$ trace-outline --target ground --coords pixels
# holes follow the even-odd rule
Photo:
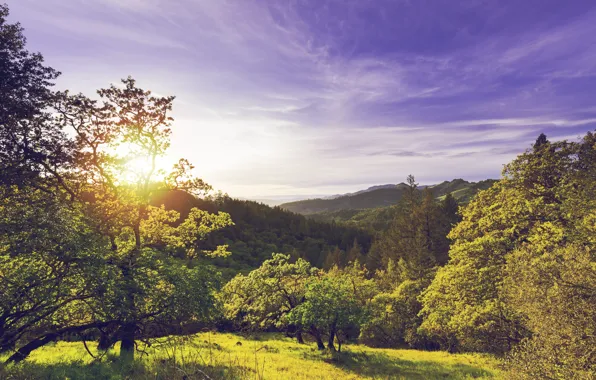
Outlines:
[[[93,343],[88,343],[88,348],[97,358],[93,359],[86,350],[82,342],[58,342],[35,351],[27,361],[18,365],[0,369],[0,378],[13,379],[84,379],[110,379],[114,380],[137,379],[289,379],[295,380],[304,379],[449,379],[500,378],[499,361],[489,356],[476,354],[449,354],[445,352],[431,352],[403,349],[375,349],[359,345],[343,345],[342,353],[334,354],[318,351],[314,344],[301,344],[277,334],[263,334],[249,338],[234,334],[202,333],[193,336],[168,339],[145,348],[146,354],[138,355],[134,368],[122,368],[117,360],[117,348],[100,358]]]

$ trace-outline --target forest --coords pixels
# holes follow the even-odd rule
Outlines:
[[[528,149],[506,165],[499,180],[489,182],[463,202],[448,191],[439,198],[428,188],[420,188],[413,174],[406,179],[397,205],[345,212],[347,217],[307,217],[279,208],[230,198],[193,174],[194,165],[182,157],[169,173],[157,167],[156,160],[167,152],[176,126],[171,114],[176,98],[151,93],[130,77],[87,96],[53,89],[60,72],[46,65],[41,54],[29,52],[21,25],[8,22],[8,6],[0,6],[0,361],[0,378],[126,378],[262,378],[275,359],[251,369],[234,363],[197,365],[191,369],[180,364],[191,341],[210,350],[229,353],[259,341],[261,347],[248,355],[261,350],[271,356],[300,352],[301,370],[308,374],[309,359],[327,368],[329,378],[344,376],[336,368],[348,371],[353,378],[460,378],[501,376],[508,379],[596,379],[596,135],[590,131],[577,141],[551,141],[542,133]],[[73,362],[66,367],[39,364],[41,355],[67,356],[75,343],[91,363]],[[158,364],[159,369],[138,368],[157,347],[179,353]],[[434,360],[462,360],[449,371],[420,369]],[[287,378],[296,358],[292,357],[272,378]],[[101,363],[118,363],[118,374],[103,372]],[[473,364],[487,368],[473,371]]]

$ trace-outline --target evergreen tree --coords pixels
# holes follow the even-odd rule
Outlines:
[[[354,242],[352,246],[346,255],[346,261],[345,265],[349,265],[358,262],[358,263],[362,263],[364,257],[363,255],[362,248],[356,239],[354,239]]]
[[[422,307],[418,298],[423,290],[428,286],[438,266],[447,262],[449,243],[446,236],[451,228],[451,220],[456,218],[457,204],[450,195],[441,203],[436,201],[430,189],[418,190],[414,177],[408,176],[408,185],[390,230],[381,236],[379,246],[386,269],[377,271],[377,283],[382,292],[375,296],[371,303],[372,317],[363,328],[362,339],[369,344],[379,346],[406,346],[430,348],[434,347],[428,339],[417,332],[422,320],[419,314]]]
[[[536,141],[533,147],[535,151],[536,150],[538,149],[542,146],[548,143],[550,143],[549,142],[546,135],[543,133],[541,133],[536,140]]]
[[[444,198],[441,203],[441,209],[447,224],[452,227],[458,223],[461,219],[459,213],[459,205],[457,201],[450,192]]]

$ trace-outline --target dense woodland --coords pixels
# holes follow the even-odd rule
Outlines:
[[[530,148],[504,167],[502,178],[481,191],[463,206],[450,192],[438,200],[432,189],[419,189],[414,176],[408,177],[397,206],[355,212],[337,222],[307,217],[253,202],[236,200],[213,192],[208,184],[192,175],[193,166],[182,158],[169,173],[157,171],[155,161],[167,151],[174,123],[171,113],[175,98],[153,95],[130,78],[99,91],[93,97],[54,90],[53,84],[60,73],[45,65],[41,55],[28,52],[20,25],[7,22],[8,8],[1,6],[0,19],[0,352],[8,363],[23,361],[35,350],[59,339],[95,340],[103,351],[120,344],[120,361],[133,362],[137,344],[168,334],[187,334],[204,327],[241,332],[278,331],[322,350],[340,351],[343,345],[358,342],[375,347],[409,347],[428,350],[488,352],[505,359],[509,378],[587,379],[596,377],[596,135],[588,132],[580,142],[551,142],[542,134]],[[143,170],[131,171],[130,161],[143,159]]]
[[[240,272],[246,272],[258,267],[274,253],[279,252],[289,253],[295,258],[303,258],[317,266],[323,266],[329,254],[334,253],[344,257],[355,247],[364,255],[369,251],[373,238],[373,233],[360,226],[349,226],[344,223],[331,223],[321,222],[284,210],[279,207],[272,207],[252,201],[234,199],[222,194],[202,199],[187,193],[178,191],[171,191],[158,195],[152,203],[156,205],[163,205],[168,209],[180,212],[182,220],[193,207],[213,213],[224,212],[231,216],[235,224],[209,234],[199,245],[200,249],[212,250],[219,245],[227,245],[231,255],[207,259],[210,263],[216,265],[228,278]]]

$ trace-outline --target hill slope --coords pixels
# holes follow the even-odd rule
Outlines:
[[[212,233],[198,248],[203,249],[213,249],[218,245],[227,244],[232,255],[225,258],[212,259],[213,264],[217,266],[228,276],[256,268],[273,253],[287,253],[304,258],[314,265],[321,267],[325,261],[326,254],[337,247],[345,253],[357,242],[362,249],[362,253],[366,254],[372,242],[372,237],[370,233],[359,228],[313,220],[277,207],[270,207],[261,203],[224,197],[213,200],[198,199],[189,194],[179,191],[170,191],[153,200],[155,205],[163,204],[166,208],[178,211],[184,219],[191,208],[195,207],[211,212],[226,212],[231,215],[234,225]]]
[[[407,187],[404,183],[394,185],[385,185],[377,187],[372,187],[367,190],[341,196],[331,199],[311,199],[286,203],[279,206],[286,210],[305,215],[309,215],[324,212],[333,212],[343,210],[366,209],[390,206],[398,203]],[[451,181],[447,181],[428,187],[436,198],[441,198],[450,192],[461,203],[466,203],[480,190],[488,188],[497,180],[486,180],[478,182],[469,182],[462,179],[455,179]]]

